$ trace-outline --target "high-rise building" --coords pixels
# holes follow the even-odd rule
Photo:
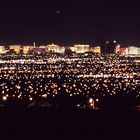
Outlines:
[[[60,46],[59,45],[51,44],[52,45],[47,45],[47,52],[52,53],[60,53]]]
[[[21,52],[20,51],[22,48],[23,50],[22,45],[10,45],[9,48],[10,50],[14,50],[17,54]]]
[[[77,47],[73,46],[69,47],[69,48],[71,51],[76,53],[77,51]]]
[[[24,54],[28,54],[30,51],[31,50],[36,47],[32,46],[23,46],[23,52]]]
[[[101,53],[101,47],[99,46],[95,46],[97,47],[90,47],[90,51],[96,53]]]
[[[61,54],[65,53],[65,49],[67,49],[63,46],[60,46],[60,48],[59,53],[63,53]]]
[[[0,54],[4,54],[5,53],[5,49],[4,46],[0,46]]]
[[[132,46],[128,46],[128,48],[126,48],[126,54],[129,55],[139,55],[140,53],[140,47]]]
[[[36,48],[32,48],[30,51],[30,53],[36,54],[38,55],[42,54],[45,54],[46,52],[45,48],[39,47],[34,47]]]
[[[77,44],[79,45],[74,45],[74,46],[76,49],[76,53],[84,53],[89,51],[90,50],[89,45],[83,45]]]

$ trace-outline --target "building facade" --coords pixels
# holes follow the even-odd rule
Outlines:
[[[83,45],[77,44],[79,45],[74,45],[74,46],[76,49],[76,53],[83,53],[91,51],[90,50],[89,46],[90,47],[89,45]]]
[[[10,45],[9,48],[10,50],[14,50],[17,54],[21,52],[19,51],[23,49],[22,46],[23,45]]]
[[[128,48],[126,48],[126,55],[140,55],[140,47],[132,46],[128,46]]]
[[[71,50],[71,51],[76,53],[77,51],[77,47],[72,46],[68,48]]]
[[[51,44],[52,45],[47,45],[46,50],[47,48],[47,52],[52,53],[60,53],[61,49],[60,51],[60,46],[59,45]]]
[[[101,53],[101,47],[99,46],[95,46],[97,47],[90,47],[90,51],[96,53]]]
[[[0,54],[4,54],[5,53],[5,49],[4,46],[0,46]]]
[[[34,47],[35,49],[35,46],[23,46],[23,52],[24,54],[28,54]]]

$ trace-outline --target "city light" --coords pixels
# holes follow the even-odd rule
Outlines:
[[[4,101],[8,100],[7,99],[7,96],[3,96],[2,99]]]
[[[91,98],[89,100],[90,105],[91,104],[95,101]]]
[[[139,67],[139,57],[125,57],[118,54],[93,54],[89,57],[82,54],[75,54],[74,58],[68,55],[55,54],[43,55],[40,56],[36,55],[17,55],[5,55],[1,56],[0,64],[0,88],[2,97],[1,98],[2,101],[17,100],[24,101],[27,106],[33,102],[31,101],[39,102],[40,105],[47,102],[54,106],[61,106],[61,102],[65,102],[70,105],[80,108],[85,108],[94,109],[104,102],[108,102],[107,98],[116,98],[119,94],[119,98],[123,99],[124,97],[132,101],[131,96],[133,95],[135,100],[140,100],[140,95],[139,88],[140,84],[138,79],[140,78]]]

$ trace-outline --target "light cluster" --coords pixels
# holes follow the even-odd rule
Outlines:
[[[55,103],[60,104],[62,100],[67,100],[72,99],[75,106],[79,107],[83,104],[87,104],[87,99],[91,106],[94,107],[94,103],[99,103],[102,99],[106,97],[116,96],[125,96],[130,98],[133,97],[136,99],[140,99],[140,88],[139,90],[140,82],[139,80],[140,76],[140,65],[137,58],[129,58],[120,56],[112,55],[108,56],[96,55],[91,58],[81,57],[72,58],[70,57],[53,55],[51,56],[24,56],[24,58],[21,56],[1,56],[0,71],[0,95],[3,102],[7,101],[11,99],[15,99],[24,100],[29,104],[34,101],[41,100]],[[3,60],[6,63],[2,63]]]

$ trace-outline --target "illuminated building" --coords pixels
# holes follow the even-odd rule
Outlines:
[[[69,47],[72,52],[77,52],[77,47],[71,46],[73,47]]]
[[[90,47],[90,51],[96,53],[101,53],[101,47],[99,46],[95,46],[97,47]]]
[[[0,54],[4,54],[5,53],[5,49],[4,46],[0,46]]]
[[[126,48],[126,55],[139,55],[140,53],[140,48],[135,46],[128,46],[128,48]]]
[[[24,54],[28,54],[30,51],[31,50],[35,47],[33,46],[23,46],[23,52]]]
[[[138,53],[140,56],[140,46],[138,49]]]
[[[65,47],[63,46],[61,46],[59,52],[60,53],[65,53]]]
[[[22,48],[22,46],[20,45],[12,45],[8,48],[11,50],[13,50],[18,54]]]
[[[90,49],[89,50],[89,45],[82,45],[78,44],[80,45],[74,45],[75,48],[77,48],[76,53],[84,53],[89,51]]]
[[[37,55],[41,54],[44,54],[46,51],[44,47],[36,47],[34,48],[33,48],[29,51],[32,52],[34,54],[39,54]]]
[[[53,44],[49,45],[47,45],[47,51],[50,53],[60,53],[60,46]]]
[[[45,49],[47,47],[43,46],[39,46],[39,48]]]

